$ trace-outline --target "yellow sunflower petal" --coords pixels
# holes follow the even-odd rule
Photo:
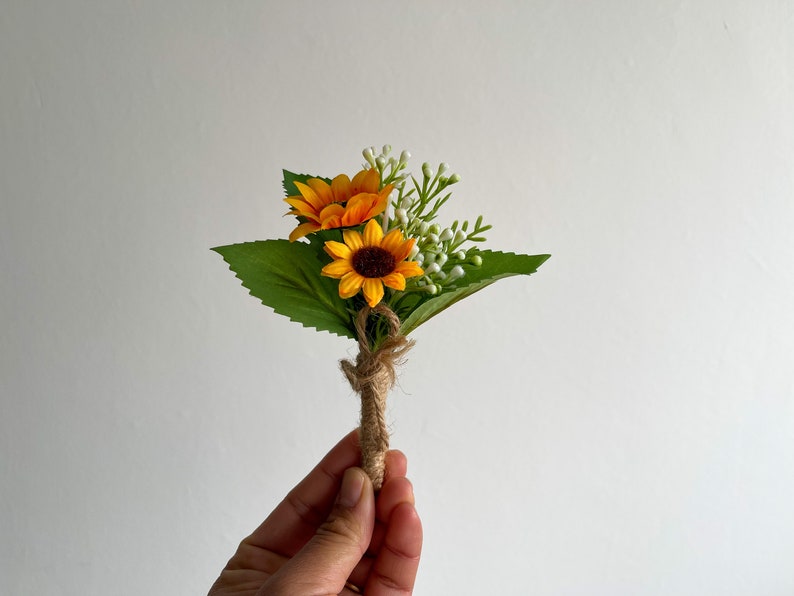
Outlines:
[[[369,204],[367,210],[363,215],[361,221],[365,221],[374,217],[385,211],[388,204],[388,196],[370,195],[366,195],[372,197],[373,199]]]
[[[377,193],[380,180],[380,176],[377,170],[373,168],[366,170],[362,170],[356,174],[351,182],[351,196],[362,192],[373,193]]]
[[[322,202],[322,205],[327,205],[333,202],[333,194],[329,185],[323,180],[316,178],[312,178],[307,180],[306,184],[315,192]]]
[[[335,202],[346,202],[351,195],[350,186],[350,180],[347,175],[341,174],[332,179],[331,188],[332,194]]]
[[[319,219],[316,215],[303,213],[296,210],[291,210],[284,214],[284,216],[291,215],[299,218],[302,217],[310,221],[319,225]]]
[[[323,275],[338,279],[353,271],[351,263],[349,259],[339,259],[341,260],[336,260],[324,266],[321,271]]]
[[[400,245],[393,253],[397,261],[401,261],[406,259],[410,253],[415,243],[415,238],[409,238],[400,244]]]
[[[340,280],[339,289],[339,296],[344,299],[350,298],[359,292],[366,280],[367,279],[362,276],[353,270],[343,276]]]
[[[372,219],[367,224],[364,230],[363,235],[364,246],[379,246],[383,236],[383,231],[381,225],[376,220]]]
[[[334,215],[323,220],[321,225],[321,229],[326,230],[339,228],[344,226],[342,222],[341,217]]]
[[[417,276],[424,274],[424,270],[414,261],[404,261],[399,263],[395,267],[395,272],[400,274],[407,278]]]
[[[377,204],[381,205],[382,203],[384,211],[388,203],[389,197],[394,187],[395,186],[390,184],[386,186],[378,192],[379,199]]]
[[[315,216],[318,211],[301,197],[289,197],[283,200],[288,203],[297,213],[293,213],[294,215]]]
[[[364,278],[363,289],[364,296],[369,306],[373,308],[380,302],[384,295],[384,288],[380,278]]]
[[[318,212],[324,205],[320,198],[310,186],[296,181],[295,185],[298,189],[305,200],[308,203]]]
[[[299,225],[290,233],[289,237],[289,241],[293,242],[305,236],[310,233],[317,231],[321,227],[317,224],[312,222],[307,222]]]
[[[349,260],[352,254],[351,248],[347,245],[336,241],[326,241],[324,248],[327,254],[328,254],[335,259],[347,259]]]
[[[360,193],[350,199],[345,208],[345,212],[342,218],[343,226],[355,226],[371,218],[380,213],[384,210],[386,205],[384,204],[382,209],[377,210],[376,205],[378,198],[376,194]]]
[[[400,229],[396,228],[387,233],[381,243],[381,247],[393,254],[395,256],[395,260],[399,261],[405,258],[404,256],[398,258],[397,254],[403,243],[402,240],[402,233]]]
[[[358,231],[354,230],[343,230],[343,236],[345,244],[353,251],[360,249],[364,246],[364,242],[362,236]]]
[[[401,273],[393,272],[381,278],[382,283],[387,286],[393,289],[401,291],[405,289],[406,285],[406,281],[405,277]]]
[[[377,193],[380,182],[380,176],[375,168],[370,168],[367,172],[364,178],[362,186],[362,191],[367,192]]]
[[[326,221],[332,218],[340,219],[345,212],[345,208],[341,205],[337,203],[331,203],[322,209],[319,214],[319,219],[321,223],[325,224]]]
[[[365,210],[361,207],[362,195],[360,194],[350,198],[344,208],[344,213],[342,217],[343,226],[353,226],[362,223],[361,215]]]

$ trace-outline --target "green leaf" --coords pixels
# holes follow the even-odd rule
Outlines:
[[[324,263],[319,259],[315,248],[303,242],[290,242],[286,240],[265,240],[218,247],[211,249],[220,254],[250,293],[276,312],[308,327],[355,339],[355,332],[352,320],[345,301],[338,296],[338,281],[320,275]]]
[[[300,192],[295,185],[295,181],[300,182],[305,184],[308,179],[313,178],[317,178],[326,182],[330,185],[331,183],[331,179],[319,176],[315,176],[306,174],[299,174],[291,172],[287,170],[283,170],[283,186],[287,197],[300,195]]]
[[[423,323],[465,297],[469,296],[495,282],[504,278],[517,275],[528,275],[535,272],[539,266],[548,259],[551,255],[527,255],[485,250],[476,252],[483,258],[482,267],[468,270],[465,277],[460,280],[456,289],[445,291],[435,297],[425,300],[415,308],[410,313],[403,321],[401,327],[402,334],[407,335]]]

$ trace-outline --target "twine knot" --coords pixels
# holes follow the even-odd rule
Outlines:
[[[385,304],[381,303],[372,308],[365,306],[360,310],[356,318],[355,327],[359,345],[359,352],[355,361],[347,360],[340,361],[340,366],[351,386],[361,397],[361,422],[359,434],[362,457],[362,467],[369,476],[375,489],[379,490],[382,486],[385,468],[385,455],[389,448],[389,436],[385,414],[387,394],[396,381],[396,367],[402,363],[413,342],[400,333],[400,321],[396,314]],[[368,340],[367,325],[370,314],[376,314],[382,316],[389,328],[388,335],[374,351]]]

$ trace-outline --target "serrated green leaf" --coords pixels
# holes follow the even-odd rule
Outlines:
[[[308,179],[313,178],[317,178],[324,181],[330,185],[331,183],[331,179],[320,176],[294,173],[287,170],[283,170],[283,187],[287,197],[292,196],[300,195],[300,192],[295,185],[295,181],[300,182],[305,184]]]
[[[322,263],[313,247],[303,242],[290,242],[286,240],[265,240],[218,247],[211,249],[220,254],[250,293],[275,311],[305,326],[355,339],[355,330],[345,301],[338,296],[338,281],[321,275]]]
[[[420,325],[460,300],[474,293],[503,278],[518,275],[528,275],[535,272],[539,266],[548,259],[551,255],[527,255],[484,250],[477,253],[482,256],[482,266],[476,269],[468,270],[465,277],[460,280],[456,289],[443,292],[439,295],[422,302],[406,317],[401,326],[401,333],[406,336]]]

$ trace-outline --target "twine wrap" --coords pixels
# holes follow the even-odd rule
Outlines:
[[[376,491],[383,485],[385,466],[385,455],[389,448],[389,434],[385,418],[386,398],[396,379],[395,367],[402,363],[408,350],[412,347],[413,343],[400,333],[400,321],[396,314],[385,304],[380,303],[374,308],[365,306],[359,311],[355,323],[359,346],[359,352],[354,363],[349,360],[340,360],[340,366],[351,386],[361,397],[361,422],[359,432],[360,445],[362,454],[362,467],[369,476]],[[370,314],[377,314],[383,317],[389,325],[389,335],[374,352],[368,342],[366,328]]]

